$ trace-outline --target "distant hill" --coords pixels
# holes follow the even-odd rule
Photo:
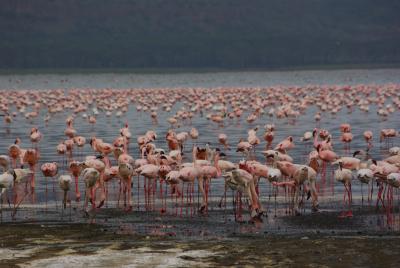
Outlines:
[[[214,68],[268,68],[341,64],[400,64],[400,1],[395,0],[194,0],[13,0],[0,0],[0,68]]]

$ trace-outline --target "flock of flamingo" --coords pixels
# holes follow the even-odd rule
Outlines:
[[[325,129],[319,128],[319,121],[346,108],[350,113],[358,109],[367,114],[373,105],[382,121],[389,117],[399,117],[400,101],[400,85],[389,84],[382,86],[365,85],[252,88],[174,89],[94,89],[10,90],[0,96],[0,107],[6,125],[13,124],[16,117],[24,117],[28,120],[40,118],[46,122],[52,121],[57,114],[65,115],[65,138],[53,149],[60,156],[59,161],[44,163],[38,168],[40,157],[40,143],[47,130],[36,127],[26,130],[26,137],[15,137],[15,142],[8,147],[0,157],[0,164],[4,172],[0,176],[1,202],[7,201],[14,220],[21,204],[31,197],[31,202],[35,202],[35,188],[38,180],[58,181],[59,188],[63,193],[63,209],[73,202],[80,204],[86,215],[112,205],[129,213],[142,205],[145,210],[171,214],[184,209],[205,216],[209,213],[209,196],[214,180],[220,180],[225,186],[224,191],[219,192],[217,203],[221,210],[226,209],[228,197],[232,202],[236,221],[243,220],[241,212],[243,203],[248,211],[250,220],[260,220],[266,213],[266,201],[259,187],[261,183],[269,183],[276,197],[284,193],[292,214],[297,215],[304,213],[306,200],[311,199],[311,211],[316,213],[320,210],[318,199],[326,184],[331,183],[333,195],[336,182],[344,187],[343,208],[338,217],[345,218],[352,217],[352,184],[357,182],[368,186],[368,201],[372,202],[374,183],[378,188],[375,199],[376,207],[381,207],[387,212],[393,209],[393,188],[400,188],[400,149],[393,144],[399,134],[397,129],[376,129],[373,121],[361,136],[365,139],[365,146],[354,152],[350,152],[350,145],[354,137],[351,125],[345,122],[336,126],[341,131],[341,137],[334,137]],[[116,139],[107,141],[94,134],[84,138],[74,127],[77,118],[81,117],[89,124],[95,125],[99,114],[121,118],[126,121],[121,128],[114,130]],[[291,136],[276,142],[275,133],[281,131],[271,122],[286,119],[289,123],[304,114],[311,107],[315,108],[315,127],[306,132],[298,142]],[[130,126],[126,113],[133,107],[142,114],[148,114],[155,123],[161,113],[169,113],[169,129],[144,129],[139,126]],[[244,135],[239,142],[231,140],[228,133],[224,133],[224,124],[230,120],[237,120],[243,116],[248,123],[258,122],[262,126],[243,130]],[[219,128],[220,134],[215,137],[208,137],[211,143],[201,144],[196,142],[202,130],[192,126],[192,118],[203,116]],[[310,153],[304,159],[304,163],[295,163],[289,153],[301,144],[307,144]],[[387,155],[381,159],[373,159],[368,152],[379,143]],[[227,160],[228,151],[239,155],[243,159],[236,163]],[[334,141],[345,146],[345,155],[335,153]],[[22,148],[21,139],[30,139],[32,148]],[[82,148],[90,146],[92,151],[91,155],[82,155]],[[131,130],[145,133],[134,138]],[[156,141],[165,140],[165,146],[156,146]],[[264,160],[257,161],[257,152],[265,156]],[[228,189],[233,190],[234,196],[227,197]],[[117,197],[112,203],[111,190]],[[118,187],[110,188],[111,182]],[[188,131],[178,131],[186,127]]]

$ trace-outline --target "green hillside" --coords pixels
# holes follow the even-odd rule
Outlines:
[[[384,64],[400,63],[400,1],[346,0],[166,0],[23,0],[2,0],[0,4],[0,68],[176,68],[265,68],[307,66],[311,65]]]

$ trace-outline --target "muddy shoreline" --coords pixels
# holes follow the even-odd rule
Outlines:
[[[134,216],[130,218],[131,224],[152,226],[142,232],[140,228],[133,228],[127,220],[118,226],[113,223],[99,223],[94,224],[53,221],[22,221],[14,223],[2,223],[0,230],[0,267],[72,267],[103,267],[118,266],[147,267],[151,266],[166,267],[214,267],[231,266],[306,267],[397,267],[400,263],[400,232],[394,230],[384,229],[376,231],[360,228],[360,218],[336,222],[337,214],[325,212],[319,215],[289,216],[280,218],[286,225],[288,230],[260,228],[253,223],[244,222],[242,223],[226,222],[225,232],[220,232],[211,214],[210,219],[184,218],[180,221],[167,219],[153,218],[153,223],[146,223],[147,218],[143,214],[139,222],[133,223]],[[192,235],[177,230],[186,228],[185,221],[194,229]],[[198,233],[201,225],[211,232],[207,233]],[[97,216],[102,219],[106,213]],[[295,227],[296,231],[287,231]],[[212,225],[216,226],[212,232]]]

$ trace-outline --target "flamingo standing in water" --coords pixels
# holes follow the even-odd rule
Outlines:
[[[270,149],[273,141],[274,139],[274,133],[273,128],[268,128],[270,129],[266,129],[266,130],[263,137],[266,142],[267,142],[266,146],[266,150]]]
[[[15,218],[16,213],[19,206],[25,198],[28,193],[25,194],[25,196],[18,198],[18,192],[16,188],[21,182],[30,175],[32,175],[32,171],[29,169],[11,169],[7,171],[0,175],[0,199],[1,207],[3,203],[4,194],[6,194],[8,189],[14,188],[14,207],[12,215],[12,218]],[[8,203],[10,203],[8,197],[7,195],[7,199]],[[2,216],[2,207],[0,209]]]
[[[88,212],[87,209],[88,205],[89,197],[90,194],[90,198],[92,205],[92,209],[94,210],[96,209],[95,202],[95,186],[98,182],[100,178],[100,173],[97,169],[93,168],[86,168],[82,171],[81,175],[85,183],[85,189],[86,187],[85,194],[85,202],[84,206],[86,214]]]
[[[339,160],[338,165],[339,163],[339,169],[335,170],[334,176],[336,180],[344,184],[345,190],[343,200],[343,207],[345,210],[346,204],[346,195],[347,197],[348,210],[346,211],[342,211],[342,213],[338,216],[342,218],[347,217],[353,217],[352,208],[352,190],[351,188],[353,176],[351,170],[343,168],[343,162]]]
[[[96,190],[100,188],[101,192],[100,191],[101,197],[100,195],[101,200],[97,208],[101,208],[104,204],[106,199],[104,183],[104,173],[106,166],[104,162],[100,160],[103,159],[103,156],[98,156],[96,157],[90,156],[83,162],[79,164],[84,168],[91,167],[91,168],[95,168],[99,173],[100,174],[99,179],[96,184],[96,186],[93,190],[94,194],[96,194]]]
[[[227,139],[228,138],[226,134],[222,133],[218,135],[218,139],[219,143],[223,145],[226,150],[229,150],[230,149],[228,144]]]
[[[43,174],[43,175],[46,179],[46,188],[45,192],[46,198],[46,205],[47,203],[47,179],[48,177],[52,178],[56,176],[58,172],[58,168],[57,163],[53,162],[51,163],[45,163],[41,166],[41,170]],[[53,181],[53,193],[55,193],[54,180]]]
[[[250,150],[252,149],[252,145],[248,142],[243,140],[244,139],[240,139],[239,143],[237,144],[237,148],[236,152],[241,152],[247,159],[249,156]]]
[[[79,202],[80,200],[81,195],[79,189],[79,176],[82,170],[82,168],[80,164],[80,162],[74,161],[72,161],[69,165],[69,170],[71,174],[72,174],[75,180],[75,198],[76,202]]]
[[[302,138],[299,140],[305,142],[307,141],[310,141],[313,137],[313,136],[312,132],[308,131],[304,133]]]
[[[372,141],[373,135],[372,131],[365,131],[363,134],[363,136],[367,144],[367,151],[369,151],[373,146]]]
[[[199,133],[197,129],[195,128],[193,128],[191,129],[189,134],[192,139],[197,139],[199,135]]]
[[[222,175],[225,179],[226,185],[225,190],[226,192],[226,187],[230,187],[232,190],[236,190],[240,193],[245,193],[250,200],[251,218],[254,219],[259,218],[262,214],[262,212],[259,212],[259,202],[255,187],[254,179],[252,175],[246,171],[242,169],[235,169]],[[241,206],[241,199],[239,195],[236,199],[239,201],[239,211],[237,216],[235,207],[235,220],[241,220],[241,212],[240,214]]]
[[[67,137],[71,139],[74,138],[77,132],[73,127],[72,124],[73,121],[72,120],[68,120],[67,123],[67,127],[64,132],[64,133]]]
[[[159,166],[154,164],[145,164],[136,169],[135,170],[136,173],[143,176],[145,181],[144,185],[145,191],[145,197],[146,209],[148,209],[152,208],[151,203],[151,194],[155,193],[156,184],[156,180],[159,176]]]
[[[66,151],[67,153],[67,148],[65,144],[63,143],[65,142],[60,142],[62,143],[59,143],[56,147],[57,154],[62,156],[62,165],[64,166],[65,162],[66,163],[65,157]]]
[[[280,169],[290,173],[293,173],[291,181],[281,182],[273,182],[273,185],[278,186],[290,186],[295,188],[293,199],[294,206],[294,210],[296,215],[300,215],[300,207],[303,203],[303,200],[299,201],[299,195],[301,188],[299,187],[304,186],[305,191],[308,195],[308,199],[311,194],[313,203],[312,206],[312,211],[317,212],[319,207],[318,200],[318,195],[316,189],[316,179],[317,175],[315,170],[309,166],[303,165],[296,165],[290,166],[290,164],[286,163],[282,166],[283,162],[279,162],[279,167]],[[289,169],[285,170],[286,167],[289,167]]]
[[[193,161],[191,165],[187,165],[180,169],[179,172],[179,179],[183,182],[182,186],[181,205],[181,216],[182,214],[183,200],[184,186],[186,182],[187,184],[187,199],[190,203],[191,208],[193,196],[192,195],[194,191],[194,183],[196,179],[198,180],[202,175],[201,169],[199,165],[198,164],[198,159],[196,162],[196,157],[197,147],[193,147],[192,155]]]
[[[277,144],[274,150],[276,150],[282,153],[286,153],[287,150],[293,149],[295,145],[293,141],[293,137],[291,135],[284,140]]]
[[[120,129],[120,130],[121,137],[123,137],[123,146],[125,151],[128,151],[128,148],[130,141],[132,135],[129,128],[128,122],[126,122],[124,127]],[[115,144],[114,145],[115,147]]]
[[[356,175],[358,179],[361,183],[362,200],[362,204],[364,201],[363,188],[363,184],[368,184],[368,201],[372,200],[373,183],[374,174],[373,174],[372,170],[371,170],[367,168],[364,168],[357,170],[357,175]],[[371,185],[372,187],[370,190]]]
[[[67,199],[68,191],[70,190],[72,182],[72,179],[70,175],[61,175],[59,178],[59,185],[61,189],[64,192],[63,197],[63,208],[66,209],[66,206],[68,198]]]
[[[322,175],[322,182],[324,185],[326,178],[327,163],[331,163],[337,160],[338,158],[338,157],[335,152],[332,151],[328,149],[322,150],[322,146],[320,143],[317,147],[318,156],[323,162],[321,173]],[[332,189],[333,191],[333,187],[332,185]]]
[[[40,131],[39,132],[38,128],[35,127],[31,129],[30,138],[31,142],[36,145],[37,148],[37,145],[40,141],[42,139],[42,135]]]
[[[15,168],[17,167],[17,159],[23,160],[22,159],[22,157],[24,153],[24,150],[19,147],[21,146],[19,146],[21,142],[19,138],[16,138],[15,142],[8,147],[8,152],[9,156],[12,160],[12,167]],[[21,161],[20,162],[21,164]]]
[[[349,152],[350,150],[350,144],[353,139],[353,137],[352,133],[348,132],[346,132],[342,133],[342,134],[341,138],[340,138],[343,143],[344,141],[345,147],[344,145],[345,151]]]
[[[214,165],[204,165],[199,167],[200,169],[201,175],[198,179],[199,188],[202,194],[202,200],[203,198],[202,204],[199,211],[202,213],[208,211],[208,198],[209,186],[212,178],[217,178],[222,175],[220,174],[222,173],[220,169],[218,164],[219,160],[219,152],[216,152],[214,156]],[[203,184],[204,181],[204,186]],[[205,185],[205,190],[204,188]]]
[[[256,147],[259,143],[260,145],[260,139],[256,136],[258,128],[257,126],[256,128],[252,129],[251,128],[248,132],[248,139],[249,145],[250,143],[252,147],[254,151],[255,154]]]
[[[88,122],[92,125],[96,124],[97,121],[95,116],[93,115],[89,115],[88,120]]]
[[[37,149],[27,149],[23,157],[23,163],[27,163],[32,171],[32,176],[30,181],[31,193],[32,194],[34,193],[35,185],[35,176],[36,164],[38,163],[39,159],[39,153]]]
[[[82,149],[86,143],[86,138],[82,136],[75,136],[73,139],[74,142],[81,151]],[[79,156],[81,152],[78,151],[78,156]]]
[[[124,202],[125,212],[128,212],[132,210],[131,193],[131,181],[134,174],[134,170],[132,166],[128,163],[121,162],[118,166],[118,174],[123,184]],[[119,197],[118,200],[119,202]]]

